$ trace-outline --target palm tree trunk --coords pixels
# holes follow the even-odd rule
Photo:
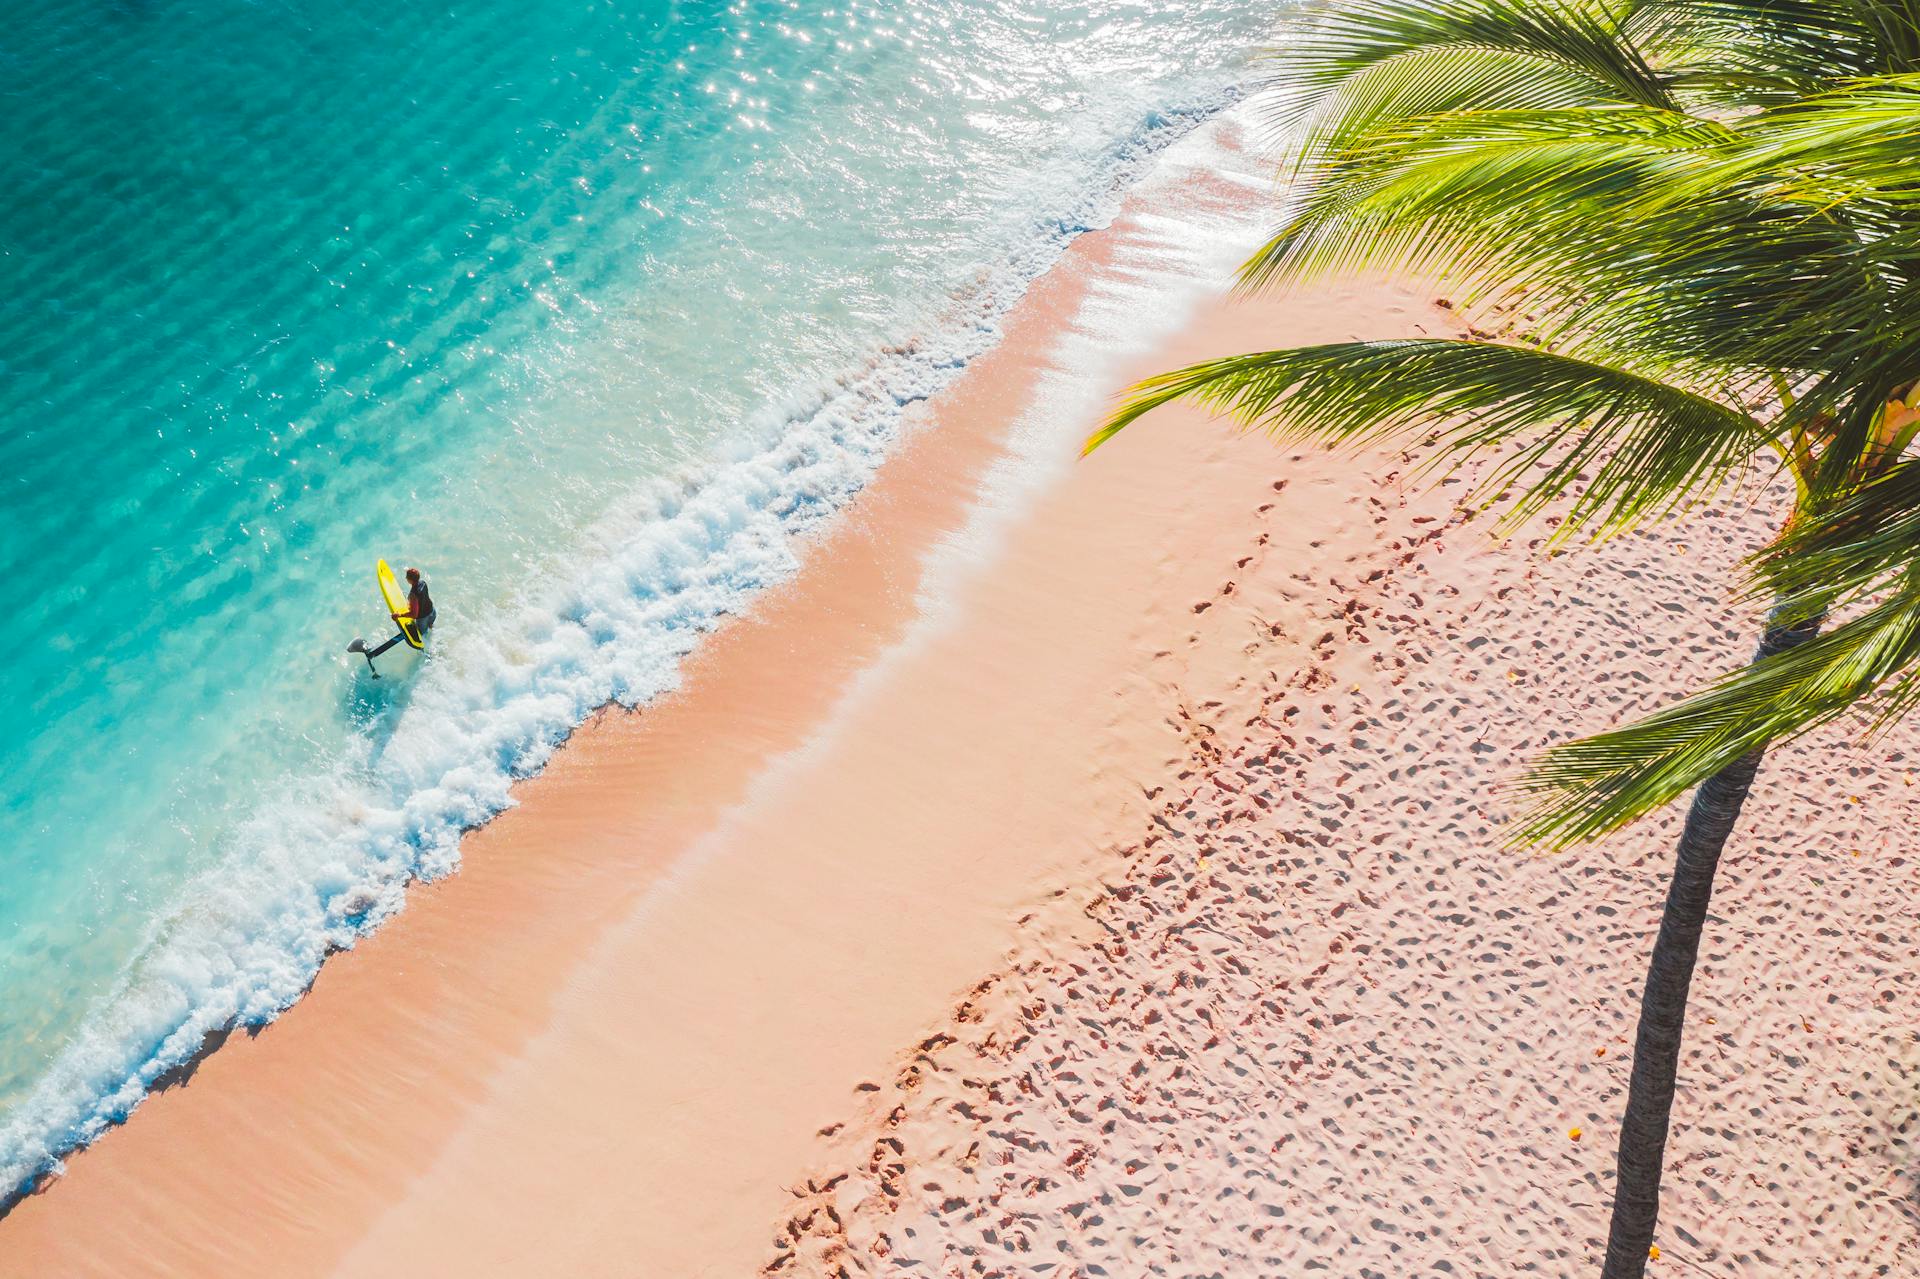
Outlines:
[[[1602,1279],[1642,1279],[1654,1238],[1663,1161],[1689,991],[1720,855],[1744,805],[1764,753],[1761,747],[1708,778],[1696,791],[1679,841],[1677,858],[1645,985],[1617,1161],[1615,1200]],[[1756,663],[1811,639],[1819,630],[1820,618],[1790,624],[1777,613],[1770,618],[1755,657]]]

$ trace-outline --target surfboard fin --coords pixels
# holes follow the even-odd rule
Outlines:
[[[380,679],[379,675],[373,664],[372,656],[367,647],[364,639],[357,637],[346,647],[348,652],[361,654],[366,660],[373,679]]]

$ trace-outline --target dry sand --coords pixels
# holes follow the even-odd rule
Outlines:
[[[1749,651],[1755,619],[1725,602],[1741,552],[1769,534],[1767,508],[1722,505],[1594,552],[1547,559],[1532,539],[1494,543],[1480,521],[1390,496],[1393,462],[1375,461],[1376,495],[1352,502],[1352,472],[1295,455],[1274,503],[1235,511],[1246,557],[1220,563],[1212,606],[1176,652],[1227,644],[1245,652],[1244,678],[1180,680],[1163,700],[1163,730],[1185,749],[1084,911],[1092,931],[1038,915],[1006,965],[976,986],[827,1137],[765,1266],[774,1275],[1567,1275],[1598,1269],[1641,979],[1678,825],[1675,813],[1579,853],[1543,857],[1501,850],[1497,786],[1551,737],[1615,722],[1680,693],[1683,673],[1721,671]],[[1866,750],[1829,731],[1776,751],[1723,869],[1694,995],[1654,1274],[1906,1276],[1920,1273],[1914,1174],[1920,1079],[1913,732],[1904,730]],[[1305,522],[1318,533],[1310,558],[1280,548]]]
[[[704,646],[682,691],[638,715],[607,715],[575,737],[507,815],[468,838],[459,875],[416,890],[405,914],[325,969],[308,998],[257,1038],[236,1038],[0,1223],[0,1275],[740,1275],[744,1274],[1359,1275],[1570,1273],[1597,1255],[1638,981],[1658,908],[1672,820],[1558,859],[1500,851],[1496,784],[1552,733],[1607,724],[1742,658],[1755,620],[1726,602],[1738,554],[1769,534],[1767,511],[1726,504],[1589,554],[1550,559],[1454,513],[1458,485],[1408,497],[1400,458],[1290,454],[1174,409],[1077,465],[1070,457],[1113,389],[1167,364],[1257,345],[1447,330],[1458,321],[1409,290],[1355,283],[1285,300],[1227,304],[1217,284],[1262,200],[1228,120],[1179,149],[1111,230],[1083,238],[1021,306],[1002,345],[941,398],[796,579]],[[1780,752],[1727,862],[1697,990],[1661,1239],[1671,1274],[1913,1274],[1912,1128],[1917,1094],[1914,867],[1903,854],[1908,734],[1856,751],[1835,731]]]
[[[1556,857],[1502,848],[1503,785],[1548,742],[1646,712],[1746,658],[1761,619],[1728,599],[1744,554],[1769,539],[1789,495],[1757,481],[1683,518],[1588,551],[1553,555],[1535,530],[1509,540],[1454,502],[1471,471],[1428,491],[1405,492],[1406,458],[1272,457],[1273,493],[1217,516],[1241,529],[1239,554],[1216,552],[1214,586],[1144,667],[1162,676],[1161,729],[1180,757],[1143,783],[1152,802],[1089,894],[1025,919],[1017,948],[829,1129],[762,1269],[765,1275],[1350,1276],[1594,1274],[1602,1250],[1638,997],[1681,815],[1671,811],[1599,845]],[[1776,749],[1724,864],[1694,992],[1654,1274],[1920,1275],[1914,1132],[1920,1121],[1920,865],[1911,854],[1916,734],[1909,726],[1867,745],[1854,723]],[[1130,468],[1177,436],[1209,448],[1218,430],[1151,418],[1099,462]],[[1283,342],[1302,336],[1287,314],[1262,313],[1257,331]]]

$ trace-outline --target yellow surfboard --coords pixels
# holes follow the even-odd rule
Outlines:
[[[411,647],[418,650],[423,648],[422,635],[416,623],[409,614],[409,599],[384,558],[377,561],[376,574],[380,590],[388,610],[406,642]]]

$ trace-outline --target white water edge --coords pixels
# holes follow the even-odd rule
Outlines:
[[[349,947],[403,907],[407,885],[455,871],[461,835],[512,805],[511,784],[538,771],[573,730],[608,703],[634,708],[677,686],[681,662],[706,634],[799,569],[807,535],[862,488],[897,440],[906,408],[937,393],[998,339],[1000,321],[1080,233],[1110,224],[1126,194],[1167,148],[1240,96],[1239,86],[1224,86],[1208,99],[1153,113],[1109,149],[1086,191],[980,277],[927,334],[876,353],[832,383],[763,409],[756,423],[700,468],[648,484],[589,533],[579,573],[528,591],[518,604],[457,638],[444,636],[407,696],[333,768],[263,797],[214,870],[198,877],[153,925],[134,964],[91,1013],[81,1033],[0,1128],[0,1183],[22,1189],[63,1168],[59,1159],[130,1115],[156,1080],[194,1057],[222,1029],[268,1023],[304,994],[328,953]],[[996,477],[1003,495],[1027,478]]]

